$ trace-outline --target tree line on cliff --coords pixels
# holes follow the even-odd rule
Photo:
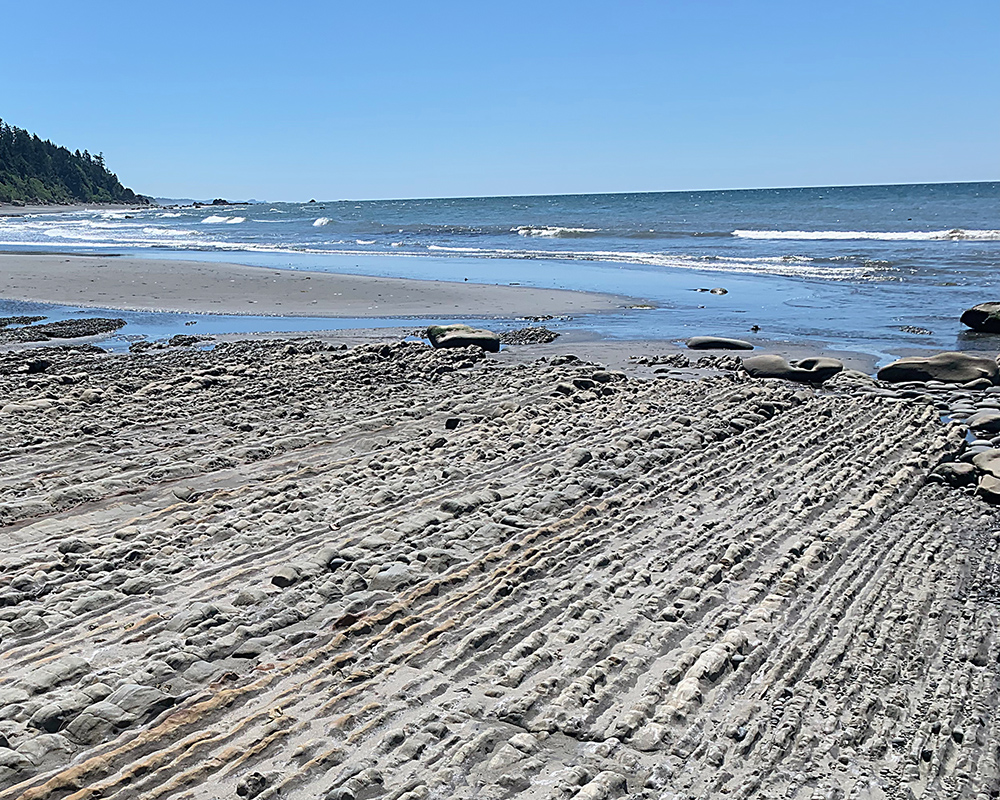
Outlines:
[[[9,125],[0,120],[0,202],[17,203],[110,203],[145,204],[148,199],[123,186],[115,175],[107,169],[102,153],[94,156],[85,150],[72,152],[25,130]]]

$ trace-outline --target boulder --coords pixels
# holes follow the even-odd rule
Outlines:
[[[979,453],[972,458],[972,466],[983,472],[994,476],[1000,479],[1000,449],[992,449]]]
[[[500,337],[495,333],[482,329],[475,329],[469,326],[457,324],[442,326],[430,326],[427,330],[426,335],[434,348],[454,348],[474,345],[488,352],[500,352]]]
[[[967,421],[968,426],[978,433],[984,432],[993,434],[1000,433],[1000,412],[989,410],[982,410],[976,412],[969,417]]]
[[[976,482],[976,468],[971,464],[959,462],[946,462],[941,464],[933,470],[930,477],[954,487],[970,485]]]
[[[964,311],[960,319],[961,323],[976,331],[990,333],[1000,333],[1000,302],[984,302]]]
[[[933,380],[949,383],[963,384],[983,378],[989,379],[994,384],[1000,382],[1000,374],[995,359],[958,352],[945,352],[929,357],[909,357],[900,359],[880,369],[878,373],[879,380],[890,382],[926,381]]]
[[[990,503],[1000,503],[1000,479],[988,474],[984,474],[980,479],[977,489],[977,494]]]
[[[821,357],[809,358],[796,362],[790,362],[778,355],[761,355],[743,359],[743,367],[754,378],[778,378],[792,381],[817,384],[822,383],[843,370],[843,363],[836,359]]]
[[[742,340],[722,337],[706,336],[696,336],[687,340],[687,345],[688,349],[705,350],[715,349],[728,350],[753,350],[754,346],[750,343]]]

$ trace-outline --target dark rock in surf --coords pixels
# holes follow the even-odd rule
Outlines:
[[[985,302],[968,309],[962,314],[960,319],[961,323],[976,331],[988,333],[1000,333],[1000,302]]]

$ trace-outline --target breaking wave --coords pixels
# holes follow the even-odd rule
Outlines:
[[[326,225],[330,223],[330,219],[326,217],[319,217],[312,223],[313,227],[321,227]]]
[[[871,231],[778,231],[734,230],[731,235],[740,238],[766,240],[873,240],[896,241],[1000,241],[1000,230],[969,230],[957,228],[950,230],[930,231],[879,232]]]
[[[228,217],[212,215],[203,219],[202,224],[237,224],[245,222],[245,217]]]
[[[531,237],[562,238],[586,238],[601,234],[600,229],[547,226],[529,226],[519,226],[513,230],[522,236]]]

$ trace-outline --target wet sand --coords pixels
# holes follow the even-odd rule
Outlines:
[[[681,369],[639,377],[546,350],[545,361],[373,341],[351,348],[299,339],[224,343],[207,352],[184,348],[116,356],[40,348],[0,357],[2,504],[0,508],[0,798],[475,798],[815,798],[990,797],[999,786],[997,531],[995,511],[967,492],[924,482],[933,466],[956,451],[965,432],[927,403],[754,379],[732,369]]]
[[[270,269],[229,264],[107,256],[101,257],[52,254],[0,254],[0,298],[83,307],[143,311],[324,317],[482,316],[489,317],[516,317],[591,313],[620,309],[643,301],[619,296],[549,289],[359,276],[341,274]]]

